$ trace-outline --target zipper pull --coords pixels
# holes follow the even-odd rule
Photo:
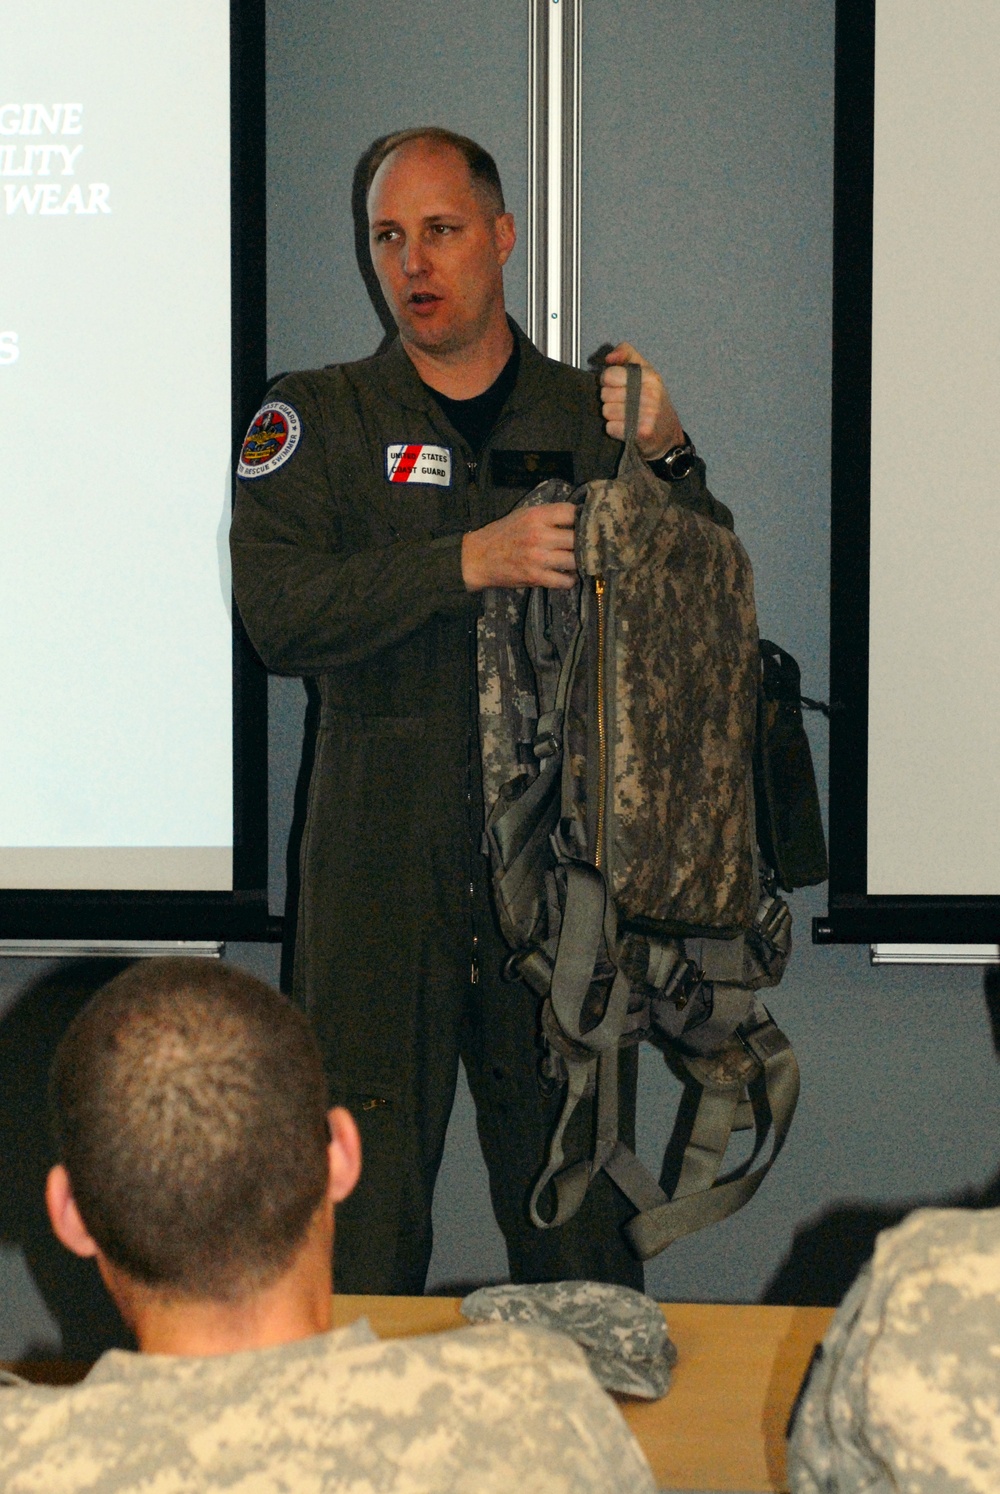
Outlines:
[[[478,460],[467,460],[466,465],[468,476],[470,483],[475,483],[477,479],[478,467]]]

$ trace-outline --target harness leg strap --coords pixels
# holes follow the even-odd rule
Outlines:
[[[744,1029],[737,1035],[763,1068],[767,1098],[773,1129],[772,1151],[769,1158],[761,1166],[746,1174],[715,1185],[707,1191],[676,1196],[669,1202],[639,1214],[625,1226],[625,1232],[640,1259],[648,1259],[682,1236],[728,1217],[752,1198],[776,1159],[786,1139],[798,1099],[799,1071],[791,1046],[766,1012],[764,1020],[751,1030]]]

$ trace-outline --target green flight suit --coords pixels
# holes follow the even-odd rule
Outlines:
[[[233,585],[248,633],[269,669],[317,679],[322,711],[303,842],[294,990],[316,1024],[335,1102],[351,1108],[361,1129],[365,1160],[358,1190],[338,1210],[335,1264],[339,1291],[422,1293],[431,1251],[431,1205],[461,1058],[466,1066],[497,1219],[506,1238],[513,1280],[588,1278],[641,1286],[642,1270],[619,1233],[629,1207],[602,1173],[575,1219],[555,1230],[539,1232],[528,1220],[527,1197],[544,1160],[561,1099],[540,1080],[537,1001],[528,988],[499,980],[506,949],[495,925],[480,838],[482,832],[474,664],[478,597],[466,591],[461,574],[461,535],[507,513],[534,481],[510,488],[493,486],[490,452],[562,453],[578,482],[614,475],[621,446],[605,435],[594,376],[545,359],[521,333],[519,376],[485,448],[476,459],[423,384],[398,340],[382,357],[284,378],[267,397],[292,407],[300,422],[291,456],[239,484],[232,531]],[[428,482],[390,482],[388,448],[405,444],[449,450],[451,475]],[[678,486],[678,497],[725,523],[730,516],[705,490],[701,465]],[[636,1067],[633,1049],[622,1060],[624,1138],[631,1145]],[[582,1155],[592,1118],[585,1103],[578,1112],[576,1136]],[[527,477],[532,457],[507,462]]]

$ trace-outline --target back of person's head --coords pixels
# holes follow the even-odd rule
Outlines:
[[[107,1259],[139,1283],[179,1297],[233,1301],[276,1280],[291,1262],[324,1195],[328,1181],[326,1089],[320,1053],[305,1017],[285,998],[244,972],[212,960],[173,958],[138,962],[101,990],[75,1020],[59,1045],[51,1074],[50,1100],[57,1145],[83,1222]]]
[[[419,142],[438,147],[451,148],[461,155],[467,164],[474,189],[478,192],[491,212],[497,215],[505,212],[504,196],[500,176],[495,160],[486,149],[470,138],[439,126],[424,126],[406,129],[384,138],[373,149],[367,162],[366,181],[366,194],[371,188],[374,178],[383,162],[396,150],[410,143]]]

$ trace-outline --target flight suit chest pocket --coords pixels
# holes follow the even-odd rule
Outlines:
[[[402,538],[415,539],[436,537],[463,527],[464,509],[461,495],[456,488],[457,471],[454,452],[449,446],[428,442],[392,442],[385,444],[381,490],[381,506],[391,527]]]

